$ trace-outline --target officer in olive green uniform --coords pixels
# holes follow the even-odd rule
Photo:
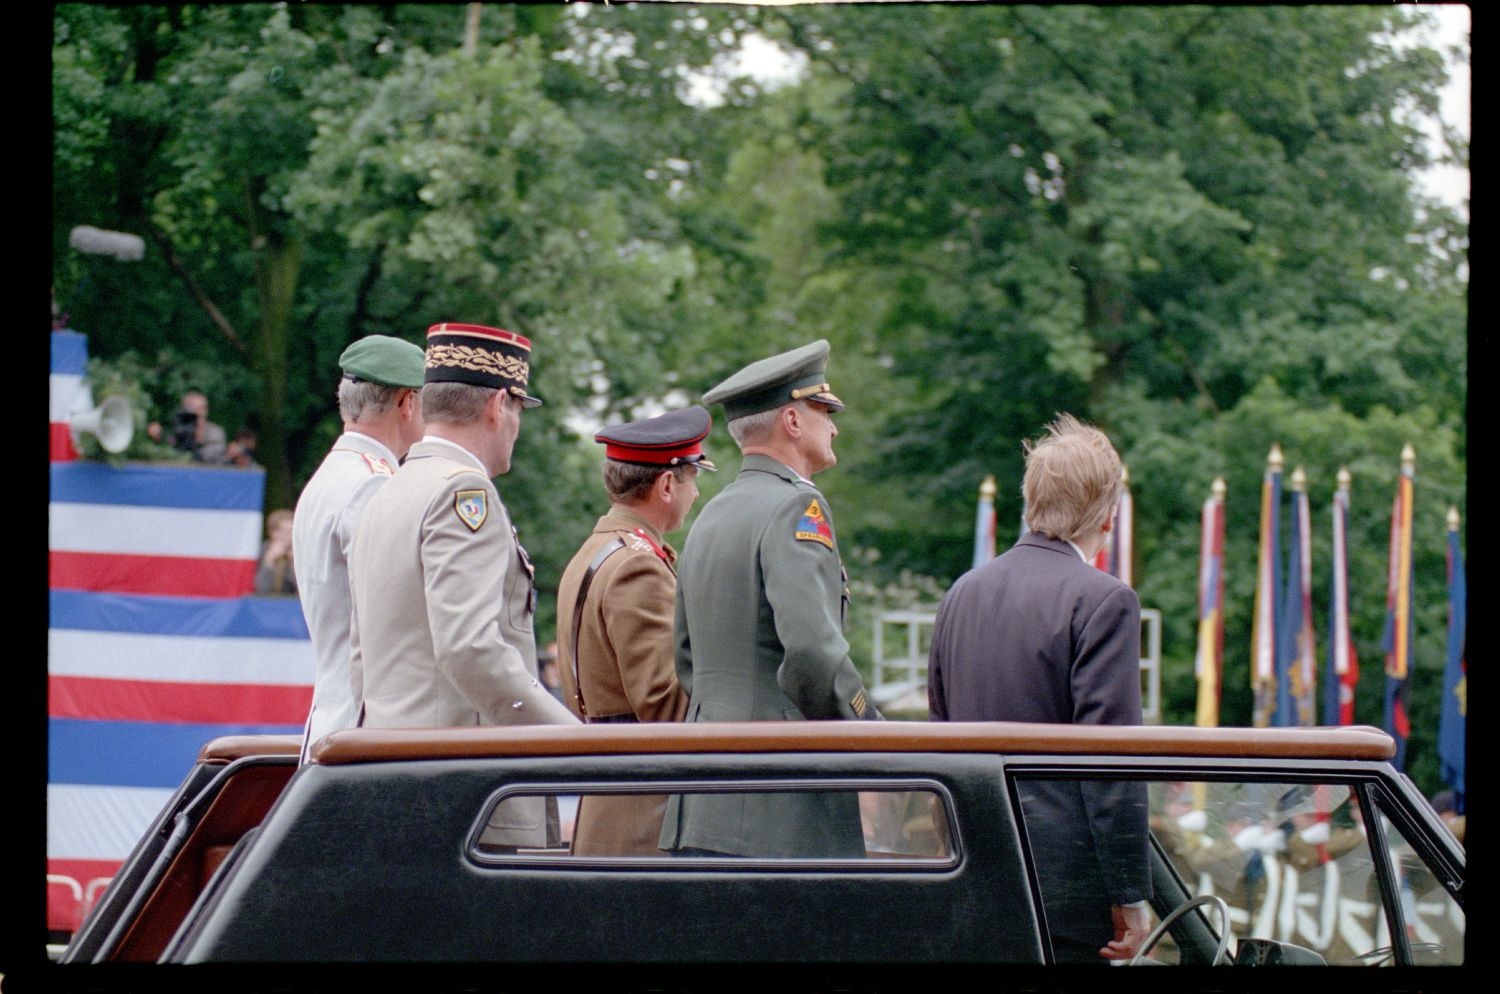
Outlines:
[[[564,698],[576,715],[591,723],[682,721],[689,701],[675,674],[673,632],[676,551],[662,537],[681,526],[697,496],[697,472],[716,468],[704,455],[700,444],[711,428],[711,415],[697,406],[648,419],[607,427],[594,436],[605,445],[604,483],[612,504],[565,569],[558,590],[557,645]],[[667,795],[586,795],[580,803],[571,849],[577,855],[662,855],[658,845]]]
[[[843,632],[848,594],[829,505],[809,477],[835,464],[833,413],[844,408],[825,380],[829,343],[820,341],[749,365],[704,395],[705,404],[723,403],[732,436],[745,455],[738,477],[705,506],[687,539],[679,564],[674,628],[678,679],[691,696],[687,721],[881,719],[849,657]],[[864,847],[855,794],[824,793],[742,794],[689,794],[670,803],[661,839],[663,849],[755,856],[864,856]]]

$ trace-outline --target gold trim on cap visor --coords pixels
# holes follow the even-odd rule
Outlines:
[[[790,393],[793,400],[800,400],[806,397],[825,392],[831,392],[829,384],[822,383],[795,389]]]

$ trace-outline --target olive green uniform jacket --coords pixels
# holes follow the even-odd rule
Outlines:
[[[599,521],[563,573],[558,592],[557,640],[559,668],[565,700],[576,715],[587,720],[682,721],[689,701],[676,676],[673,655],[673,622],[676,554],[653,525],[626,507],[615,505]],[[572,843],[573,853],[581,855],[661,855],[658,843],[667,795],[587,796],[581,801]],[[577,634],[576,680],[573,621],[582,580],[601,549],[618,541],[622,544],[600,564],[587,589]]]
[[[678,680],[690,695],[687,721],[880,719],[851,660],[843,633],[847,604],[846,580],[827,501],[814,485],[773,458],[748,454],[736,479],[705,506],[686,541],[679,563],[674,630]],[[695,794],[669,804],[662,836],[662,848],[696,848],[752,856],[863,856],[864,848],[855,794],[784,793],[780,794]]]

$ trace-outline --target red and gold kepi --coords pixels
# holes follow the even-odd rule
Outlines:
[[[541,400],[527,393],[531,344],[526,337],[501,329],[471,324],[443,322],[428,328],[424,383],[458,382],[504,390],[520,398],[524,407],[531,408],[541,405]]]

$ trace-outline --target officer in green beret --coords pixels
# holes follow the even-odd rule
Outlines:
[[[827,382],[828,343],[822,340],[748,365],[704,395],[705,404],[723,404],[730,434],[745,456],[737,478],[705,506],[687,539],[679,561],[674,623],[675,663],[679,681],[691,697],[686,721],[844,719],[881,720],[848,654],[846,638],[847,588],[829,504],[810,478],[835,464],[833,415],[844,407]],[[855,794],[815,793],[674,795],[664,823],[661,847],[679,852],[761,856],[864,856],[864,848]]]
[[[358,691],[352,686],[350,667],[350,593],[348,559],[356,525],[370,497],[390,479],[410,448],[424,433],[420,391],[424,383],[425,357],[422,347],[398,338],[373,334],[351,343],[339,357],[340,377],[336,398],[344,430],[300,495],[292,521],[292,561],[301,603],[316,661],[312,706],[307,719],[301,758],[306,763],[309,747],[326,734],[356,724]]]

